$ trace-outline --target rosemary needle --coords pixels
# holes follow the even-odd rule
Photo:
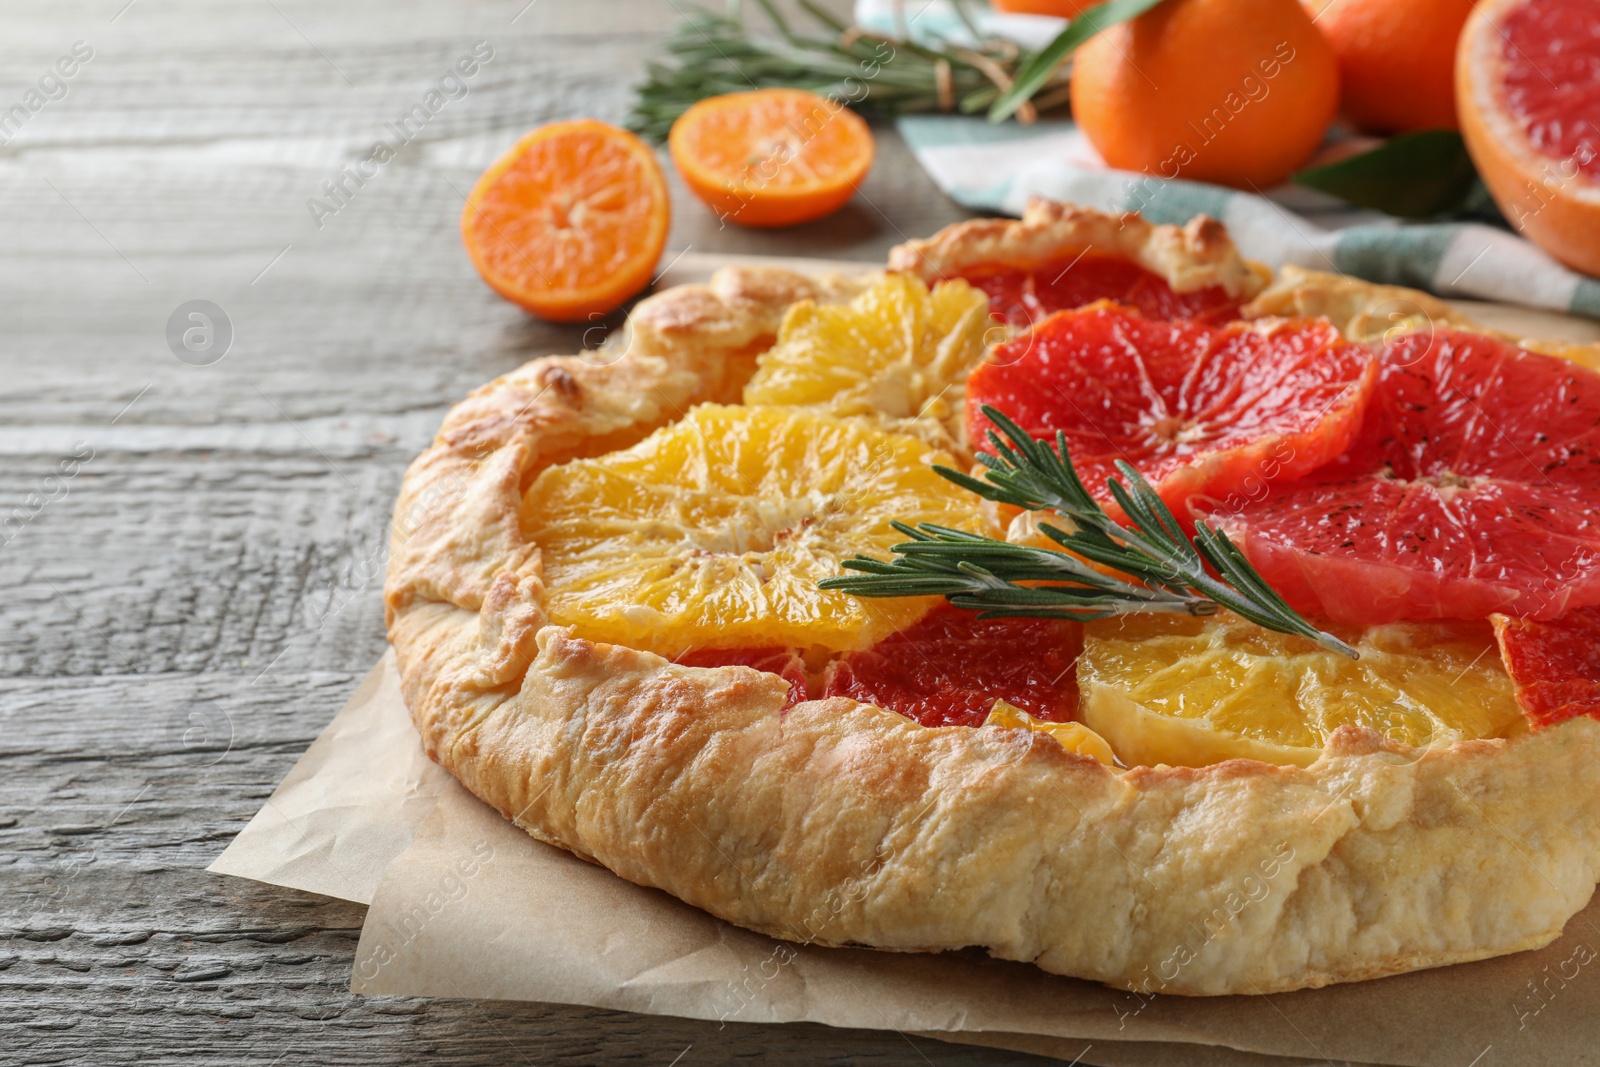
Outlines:
[[[1100,31],[1148,11],[1163,0],[1107,0],[1078,14],[1047,44],[1035,52],[979,29],[965,5],[971,0],[953,0],[952,6],[971,40],[960,42],[935,38],[919,41],[848,25],[812,0],[796,0],[814,26],[810,34],[794,30],[772,0],[754,0],[776,32],[756,33],[746,25],[739,0],[730,0],[726,15],[692,8],[666,44],[666,60],[650,62],[627,122],[630,128],[655,141],[665,140],[674,121],[695,102],[719,94],[774,87],[806,89],[842,102],[865,114],[887,116],[924,112],[986,113],[993,123],[1013,116],[1030,123],[1039,113],[1066,102],[1070,77],[1068,59],[1077,47]]]

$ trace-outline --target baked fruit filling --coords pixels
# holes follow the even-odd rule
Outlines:
[[[1187,500],[1199,492],[1220,498],[1244,492],[1249,482],[1301,476],[1345,452],[1358,427],[1378,368],[1369,350],[1347,342],[1324,320],[1278,320],[1214,327],[1199,323],[1154,321],[1125,306],[1102,302],[1081,309],[1059,312],[991,351],[968,383],[967,434],[974,447],[992,452],[986,437],[993,427],[980,408],[992,404],[1036,438],[1051,439],[1063,432],[1077,471],[1091,491],[1102,496],[1119,460],[1135,465],[1182,518]]]
[[[981,360],[986,346],[1004,332],[994,329],[983,294],[960,282],[938,284],[931,290],[919,279],[906,275],[889,275],[848,304],[799,303],[786,314],[777,343],[758,357],[758,369],[744,391],[745,404],[802,405],[837,416],[856,416],[883,421],[931,419],[943,425],[955,440],[964,411],[964,388],[968,373]]]
[[[925,597],[873,603],[817,589],[817,581],[837,573],[841,560],[857,552],[884,553],[901,537],[889,524],[894,518],[984,530],[994,526],[981,501],[936,475],[929,464],[951,460],[916,437],[879,430],[862,420],[842,420],[796,408],[703,405],[629,449],[549,467],[523,496],[526,535],[541,549],[548,616],[588,637],[672,656],[703,648],[820,647],[835,651],[866,648],[921,619],[936,603]]]
[[[1201,507],[1236,539],[1265,577],[1297,608],[1349,623],[1435,618],[1484,618],[1496,612],[1546,621],[1600,600],[1600,375],[1566,359],[1529,352],[1491,337],[1443,329],[1408,333],[1378,345],[1381,372],[1360,435],[1344,453],[1292,486],[1226,511]]]
[[[1305,766],[1319,758],[1328,735],[1344,724],[1363,726],[1414,748],[1462,739],[1504,736],[1523,727],[1512,683],[1499,661],[1494,634],[1488,622],[1400,623],[1341,631],[1341,635],[1361,652],[1358,660],[1312,646],[1299,637],[1273,633],[1230,614],[1208,618],[1145,615],[1086,623],[1083,655],[1077,670],[1084,722],[1105,737],[1129,765],[1203,765],[1237,757]]]
[[[1077,251],[1037,265],[1018,266],[995,263],[974,265],[961,270],[960,277],[987,294],[994,313],[1014,327],[1026,328],[1057,312],[1109,300],[1133,309],[1150,320],[1224,322],[1237,317],[1243,301],[1220,285],[1209,285],[1190,291],[1178,293],[1165,279],[1133,262],[1091,251]]]
[[[982,619],[972,612],[940,606],[914,626],[879,643],[869,651],[850,653],[827,665],[821,695],[846,697],[892,709],[927,726],[981,726],[1000,700],[1042,722],[1065,723],[1077,718],[1078,702],[1074,671],[1081,643],[1081,626],[1065,620],[1017,618]]]
[[[1368,728],[1404,752],[1462,740],[1510,737],[1600,709],[1600,375],[1566,359],[1536,354],[1485,334],[1427,327],[1351,341],[1326,318],[1239,318],[1248,291],[1215,283],[1179,290],[1130,258],[1070,250],[1032,265],[977,263],[931,285],[910,273],[888,273],[848,303],[792,305],[735,406],[701,405],[631,449],[547,468],[524,496],[524,530],[541,551],[549,617],[583,636],[659,653],[693,668],[747,667],[784,678],[790,703],[840,697],[890,710],[929,728],[1030,730],[1103,764],[1200,766],[1238,757],[1306,767],[1341,726]],[[1056,449],[1112,522],[1134,524],[1132,507],[1170,509],[1172,545],[1220,530],[1235,544],[1246,603],[1279,603],[1303,628],[1265,626],[1231,601],[1162,594],[1143,605],[1123,587],[1096,609],[1027,618],[1042,574],[965,569],[966,580],[1005,591],[1001,616],[984,616],[971,595],[861,594],[817,587],[850,561],[904,559],[908,539],[967,536],[1062,557],[1078,550],[1044,524],[1073,529],[1060,509],[1027,511],[973,491],[1006,426]],[[1117,569],[1080,557],[1090,582]],[[1148,480],[1151,500],[1141,504],[1132,471]]]

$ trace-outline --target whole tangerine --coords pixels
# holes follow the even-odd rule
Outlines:
[[[1304,0],[1313,20],[1335,50],[1340,71],[1342,113],[1355,125],[1374,134],[1391,134],[1457,126],[1454,72],[1457,41],[1476,0]]]
[[[1262,188],[1280,183],[1319,147],[1338,104],[1338,74],[1335,53],[1297,0],[1169,0],[1134,20],[1114,26],[1090,39],[1076,53],[1071,88],[1073,115],[1092,144],[1110,166],[1165,177],[1212,182],[1243,188]]]
[[[1102,0],[992,0],[993,6],[998,10],[1006,13],[1043,15],[1070,19],[1075,17],[1088,8],[1096,5]]]

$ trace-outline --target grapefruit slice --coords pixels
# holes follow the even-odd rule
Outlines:
[[[1186,515],[1185,502],[1196,492],[1243,503],[1275,480],[1298,477],[1341,454],[1351,442],[1377,374],[1376,363],[1367,348],[1346,342],[1325,320],[1272,320],[1223,326],[1150,320],[1127,308],[1103,303],[1050,316],[1030,331],[996,347],[969,377],[967,388],[968,439],[973,446],[988,451],[990,422],[981,413],[982,404],[994,405],[1035,437],[1050,438],[1063,431],[1076,468],[1090,492],[1109,500],[1105,485],[1120,458],[1138,468],[1177,515]]]
[[[1587,274],[1600,275],[1600,72],[1600,32],[1596,32],[1594,0],[1485,0],[1476,7],[1463,32],[1456,55],[1456,87],[1461,128],[1468,149],[1496,203],[1516,228],[1559,260]]]
[[[1516,687],[1516,698],[1531,726],[1537,729],[1584,715],[1600,718],[1600,608],[1590,607],[1568,613],[1548,623],[1496,614],[1492,619],[1503,662]]]
[[[942,606],[911,627],[884,640],[868,651],[849,653],[829,665],[823,683],[824,696],[842,696],[890,709],[928,726],[981,726],[998,699],[1049,723],[1071,721],[1077,705],[1074,665],[1081,646],[1081,625],[1063,620],[1015,618],[979,619],[974,612]]]
[[[1108,255],[1085,253],[1038,265],[1024,267],[998,264],[976,266],[963,270],[959,276],[988,295],[993,315],[1015,327],[1025,329],[1055,312],[1079,308],[1103,300],[1112,300],[1137,309],[1148,318],[1160,320],[1193,320],[1223,322],[1236,319],[1243,301],[1218,285],[1179,294],[1160,276],[1131,261]]]
[[[1349,452],[1297,484],[1274,486],[1270,493],[1237,509],[1200,501],[1198,510],[1232,536],[1266,580],[1298,610],[1357,625],[1430,618],[1480,619],[1499,612],[1542,621],[1600,601],[1600,374],[1563,359],[1532,353],[1490,337],[1441,329],[1400,335],[1383,348],[1381,374],[1358,439]]]

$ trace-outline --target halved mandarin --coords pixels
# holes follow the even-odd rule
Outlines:
[[[868,174],[874,157],[874,139],[865,121],[839,102],[800,89],[772,88],[720,95],[696,102],[675,121],[668,138],[673,161],[691,191],[726,221],[757,228],[789,226],[823,217],[845,205]]]
[[[665,243],[670,221],[670,200],[664,176],[651,148],[633,134],[598,121],[586,119],[549,124],[528,134],[483,173],[467,198],[461,221],[463,241],[476,269],[498,294],[538,316],[555,321],[578,321],[614,310],[649,283]]]
[[[1085,623],[1085,643],[1078,670],[1082,721],[1107,740],[1125,764],[1201,766],[1237,757],[1304,766],[1318,759],[1330,734],[1345,724],[1368,727],[1396,742],[1416,748],[1463,739],[1507,736],[1525,729],[1510,680],[1495,654],[1495,637],[1488,622],[1412,623],[1335,630],[1361,653],[1358,661],[1317,647],[1298,637],[1274,633],[1228,613],[1203,619],[1168,615],[1136,615]]]
[[[1118,460],[1129,462],[1148,479],[1181,520],[1188,520],[1187,501],[1203,493],[1225,508],[1262,495],[1269,483],[1294,479],[1340,455],[1354,437],[1378,371],[1370,351],[1346,341],[1325,320],[1267,320],[1216,327],[1194,322],[1152,320],[1121,306],[1104,302],[1074,311],[1060,312],[992,350],[966,382],[968,441],[987,452],[990,424],[980,407],[992,404],[1035,437],[1050,439],[1064,432],[1072,459],[1088,490],[1104,500]]]
[[[889,521],[929,522],[993,534],[995,530],[976,497],[938,476],[929,464],[951,459],[915,437],[878,431],[861,420],[841,420],[794,408],[702,406],[629,449],[550,467],[525,493],[522,523],[541,553],[550,620],[574,627],[580,636],[675,656],[697,649],[863,649],[921,619],[939,601],[925,597],[871,601],[816,588],[818,580],[839,574],[841,561],[859,552],[884,558],[902,538]]]

